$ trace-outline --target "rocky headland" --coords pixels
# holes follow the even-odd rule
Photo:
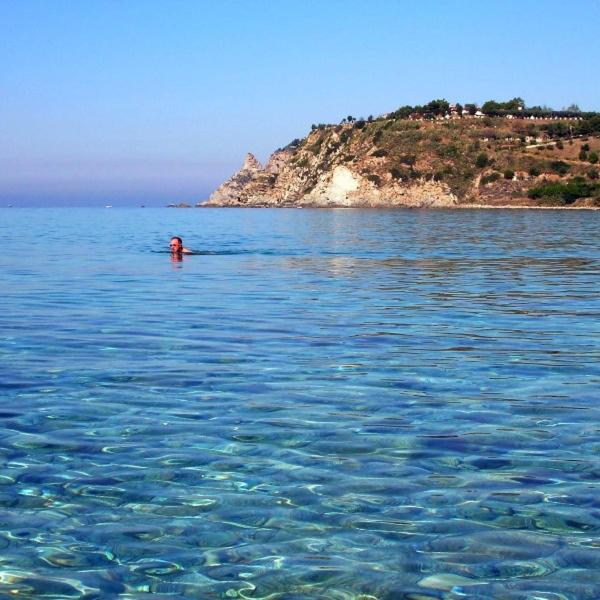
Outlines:
[[[202,206],[259,207],[423,207],[446,208],[507,206],[586,207],[600,206],[597,162],[600,149],[600,118],[595,113],[578,116],[555,114],[532,116],[521,110],[521,114],[465,114],[448,104],[444,114],[396,112],[382,117],[356,120],[351,117],[336,125],[314,125],[308,135],[274,152],[264,166],[252,154],[248,154],[240,170],[218,188]]]

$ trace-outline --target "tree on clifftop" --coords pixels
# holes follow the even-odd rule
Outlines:
[[[406,105],[401,107],[391,114],[390,117],[393,118],[405,119],[409,117],[415,111],[413,107],[409,105]]]
[[[494,100],[489,100],[484,103],[481,110],[485,113],[492,115],[502,111],[514,112],[524,108],[525,104],[524,100],[518,96],[512,99],[504,102],[498,102]]]
[[[429,102],[424,108],[426,113],[430,113],[433,115],[443,115],[449,111],[449,102],[444,99],[437,99]]]
[[[504,103],[504,110],[516,111],[525,107],[525,102],[521,97],[516,97]]]

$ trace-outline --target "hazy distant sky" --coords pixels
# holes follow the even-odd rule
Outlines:
[[[0,204],[91,204],[121,202],[156,204],[203,199],[239,166],[248,150],[264,161],[274,149],[306,134],[313,122],[339,122],[343,117],[376,115],[406,104],[421,104],[438,97],[463,102],[523,97],[528,105],[546,104],[557,109],[576,101],[585,110],[600,110],[600,2],[596,0],[549,1],[530,0],[402,2],[389,0],[353,1],[111,0],[0,0]]]

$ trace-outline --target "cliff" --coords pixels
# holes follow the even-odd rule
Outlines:
[[[557,127],[550,120],[534,122],[497,118],[471,118],[431,120],[418,120],[387,118],[315,127],[308,136],[274,152],[264,167],[252,154],[248,154],[241,169],[214,192],[204,206],[233,206],[396,207],[458,207],[462,205],[540,205],[549,199],[535,200],[527,196],[532,187],[554,180],[594,179],[594,168],[582,153],[583,142],[572,135],[572,127],[568,141],[551,133],[558,130],[564,138],[567,126]],[[600,150],[599,138],[585,136],[587,151]],[[594,199],[581,202],[594,205]]]

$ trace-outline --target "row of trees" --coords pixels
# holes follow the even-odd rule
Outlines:
[[[426,118],[444,115],[450,110],[450,105],[448,101],[444,99],[431,100],[428,104],[414,106],[406,105],[401,107],[397,110],[389,114],[389,118],[393,118],[404,119],[413,114],[417,114]]]
[[[413,114],[417,114],[425,118],[433,118],[437,116],[442,116],[450,112],[450,103],[444,99],[435,99],[424,105],[418,105],[414,106],[406,105],[401,107],[388,116],[392,118],[407,118]],[[522,98],[517,97],[505,102],[499,102],[492,100],[485,102],[481,108],[482,112],[492,115],[496,114],[507,114],[520,111],[524,109],[525,104]],[[460,115],[465,109],[470,115],[474,115],[478,111],[478,106],[474,103],[467,103],[463,105],[457,103],[454,108]]]
[[[503,102],[492,100],[484,102],[480,110],[475,103],[456,104],[453,108],[461,116],[464,110],[470,115],[475,115],[478,110],[490,117],[505,117],[509,115],[522,118],[536,117],[540,118],[547,117],[570,118],[576,117],[580,119],[580,123],[576,128],[578,133],[582,135],[600,133],[600,112],[583,112],[575,103],[559,111],[543,106],[526,107],[525,102],[522,98],[516,97]],[[445,99],[435,99],[424,105],[405,105],[388,114],[386,118],[399,119],[406,119],[413,115],[417,115],[425,119],[443,116],[450,112],[450,103]],[[367,118],[348,115],[342,119],[341,124],[353,124],[358,128],[362,128],[365,124],[378,120],[371,115]],[[574,133],[574,128],[568,128],[565,124],[558,123],[547,125],[548,129],[554,127],[555,131],[548,130],[549,134],[556,137],[565,137]],[[319,123],[311,125],[311,131],[320,130],[333,126],[329,124]]]
[[[525,102],[522,98],[516,97],[506,101],[487,100],[480,109],[486,116],[506,116],[511,114],[525,118],[533,116],[540,117],[548,116],[589,118],[599,113],[583,113],[576,104],[572,104],[568,107],[558,111],[545,106],[538,106],[526,107]],[[407,105],[400,107],[389,115],[390,118],[404,119],[414,114],[427,118],[433,118],[444,115],[450,111],[450,103],[444,99],[435,99],[424,105],[411,106]],[[477,112],[478,106],[473,103],[467,103],[463,105],[456,103],[455,108],[460,115],[465,109],[471,116]]]
[[[596,113],[579,113],[584,116],[575,124],[569,125],[564,123],[558,122],[541,125],[541,129],[547,133],[549,137],[558,138],[562,138],[569,137],[573,135],[600,135],[600,115]]]
[[[401,107],[389,115],[390,118],[407,118],[412,115],[416,114],[425,118],[434,118],[438,116],[443,116],[450,112],[450,103],[444,99],[435,99],[424,105],[406,105]],[[508,113],[508,111],[518,111],[519,107],[524,107],[524,101],[520,98],[515,98],[509,101],[501,103],[492,100],[485,103],[482,107],[482,112],[487,112],[486,108],[491,111],[500,111]],[[463,104],[457,103],[453,108],[461,115],[464,109],[471,115],[475,115],[479,107],[474,103],[469,103]]]
[[[486,116],[505,116],[512,114],[518,117],[527,118],[532,116],[537,117],[554,117],[571,118],[575,117],[584,118],[592,116],[598,113],[586,113],[582,112],[578,105],[574,103],[567,107],[560,110],[555,110],[547,106],[537,106],[526,107],[524,100],[518,96],[512,99],[504,102],[500,102],[493,100],[488,100],[482,105],[481,110]]]

